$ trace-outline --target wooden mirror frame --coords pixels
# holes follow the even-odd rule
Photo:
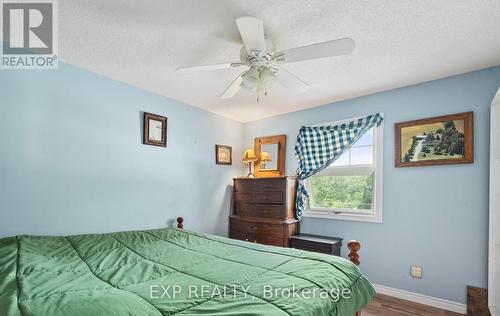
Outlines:
[[[261,149],[261,145],[272,144],[278,144],[277,157],[277,169],[260,169],[260,160],[254,161],[254,173],[256,177],[281,177],[285,176],[285,170],[286,148],[286,135],[277,135],[275,136],[261,137],[255,138],[254,143],[254,151],[256,156],[260,158]]]

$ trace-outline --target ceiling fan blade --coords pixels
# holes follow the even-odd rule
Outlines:
[[[281,67],[278,67],[274,66],[278,69],[277,78],[278,83],[280,84],[291,91],[295,94],[301,94],[307,91],[310,87],[310,85],[296,76],[285,69]]]
[[[273,57],[274,60],[279,63],[290,63],[305,60],[329,57],[341,55],[350,54],[354,50],[355,44],[354,40],[350,38],[343,38],[341,39],[317,43],[310,45],[298,47],[276,52]]]
[[[244,73],[241,73],[228,87],[220,97],[220,98],[224,99],[233,97],[240,89],[240,88],[242,81],[242,77]]]
[[[239,67],[244,65],[243,63],[239,62],[232,62],[230,63],[225,63],[208,65],[204,65],[187,67],[183,67],[177,68],[177,72],[184,73],[188,73],[198,71],[211,70],[226,69]]]
[[[253,17],[247,16],[236,19],[236,22],[245,47],[248,53],[256,52],[265,53],[265,47],[264,28],[262,20]]]

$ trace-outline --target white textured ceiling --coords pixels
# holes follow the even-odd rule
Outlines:
[[[204,109],[241,121],[249,121],[398,87],[435,79],[500,64],[500,0],[352,0],[348,1],[292,0],[150,0],[146,1],[128,0],[59,0],[60,39],[59,54],[63,61]],[[351,55],[294,63],[284,67],[313,86],[307,93],[296,96],[277,86],[257,103],[255,93],[241,91],[232,99],[221,100],[219,96],[240,71],[234,69],[210,71],[191,74],[177,74],[174,69],[181,66],[237,61],[242,43],[234,21],[238,16],[250,15],[263,19],[266,33],[275,43],[279,50],[344,37],[352,37],[356,43],[356,49]]]

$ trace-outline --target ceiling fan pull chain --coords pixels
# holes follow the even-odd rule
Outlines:
[[[260,94],[260,70],[259,73],[259,81],[257,81],[256,92],[257,90],[257,102],[259,102]]]

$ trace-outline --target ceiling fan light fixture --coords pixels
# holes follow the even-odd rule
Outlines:
[[[264,24],[262,20],[251,16],[245,16],[235,19],[243,44],[240,50],[240,61],[211,65],[178,68],[178,72],[186,72],[196,70],[206,70],[223,69],[243,67],[249,69],[241,72],[235,80],[229,85],[220,98],[229,98],[235,96],[239,89],[257,92],[257,102],[261,91],[267,96],[267,91],[272,88],[277,81],[285,88],[296,94],[302,94],[310,88],[309,84],[278,65],[315,59],[319,59],[349,54],[355,49],[355,41],[348,37],[300,46],[278,51],[271,40],[264,34]]]
[[[354,40],[348,37],[311,44],[277,51],[273,42],[265,35],[263,21],[257,18],[249,16],[245,16],[235,19],[243,44],[240,50],[240,60],[238,61],[219,64],[177,68],[178,72],[187,72],[195,70],[209,70],[235,68],[241,67],[246,69],[241,72],[224,91],[220,97],[224,99],[233,97],[240,89],[257,92],[257,102],[262,91],[267,96],[267,91],[272,88],[277,81],[285,88],[296,94],[302,94],[310,88],[309,84],[278,65],[314,59],[318,59],[349,54],[354,50],[355,44]]]
[[[266,90],[272,87],[273,86],[277,79],[276,75],[274,73],[270,68],[266,67],[261,70],[259,80],[260,87],[262,90]]]
[[[240,86],[243,90],[245,90],[249,91],[254,90],[255,86],[251,86],[247,85],[246,84],[242,82]]]
[[[242,85],[245,89],[250,90],[254,89],[257,85],[258,84],[260,75],[258,70],[254,68],[251,68],[243,74],[242,79]]]

